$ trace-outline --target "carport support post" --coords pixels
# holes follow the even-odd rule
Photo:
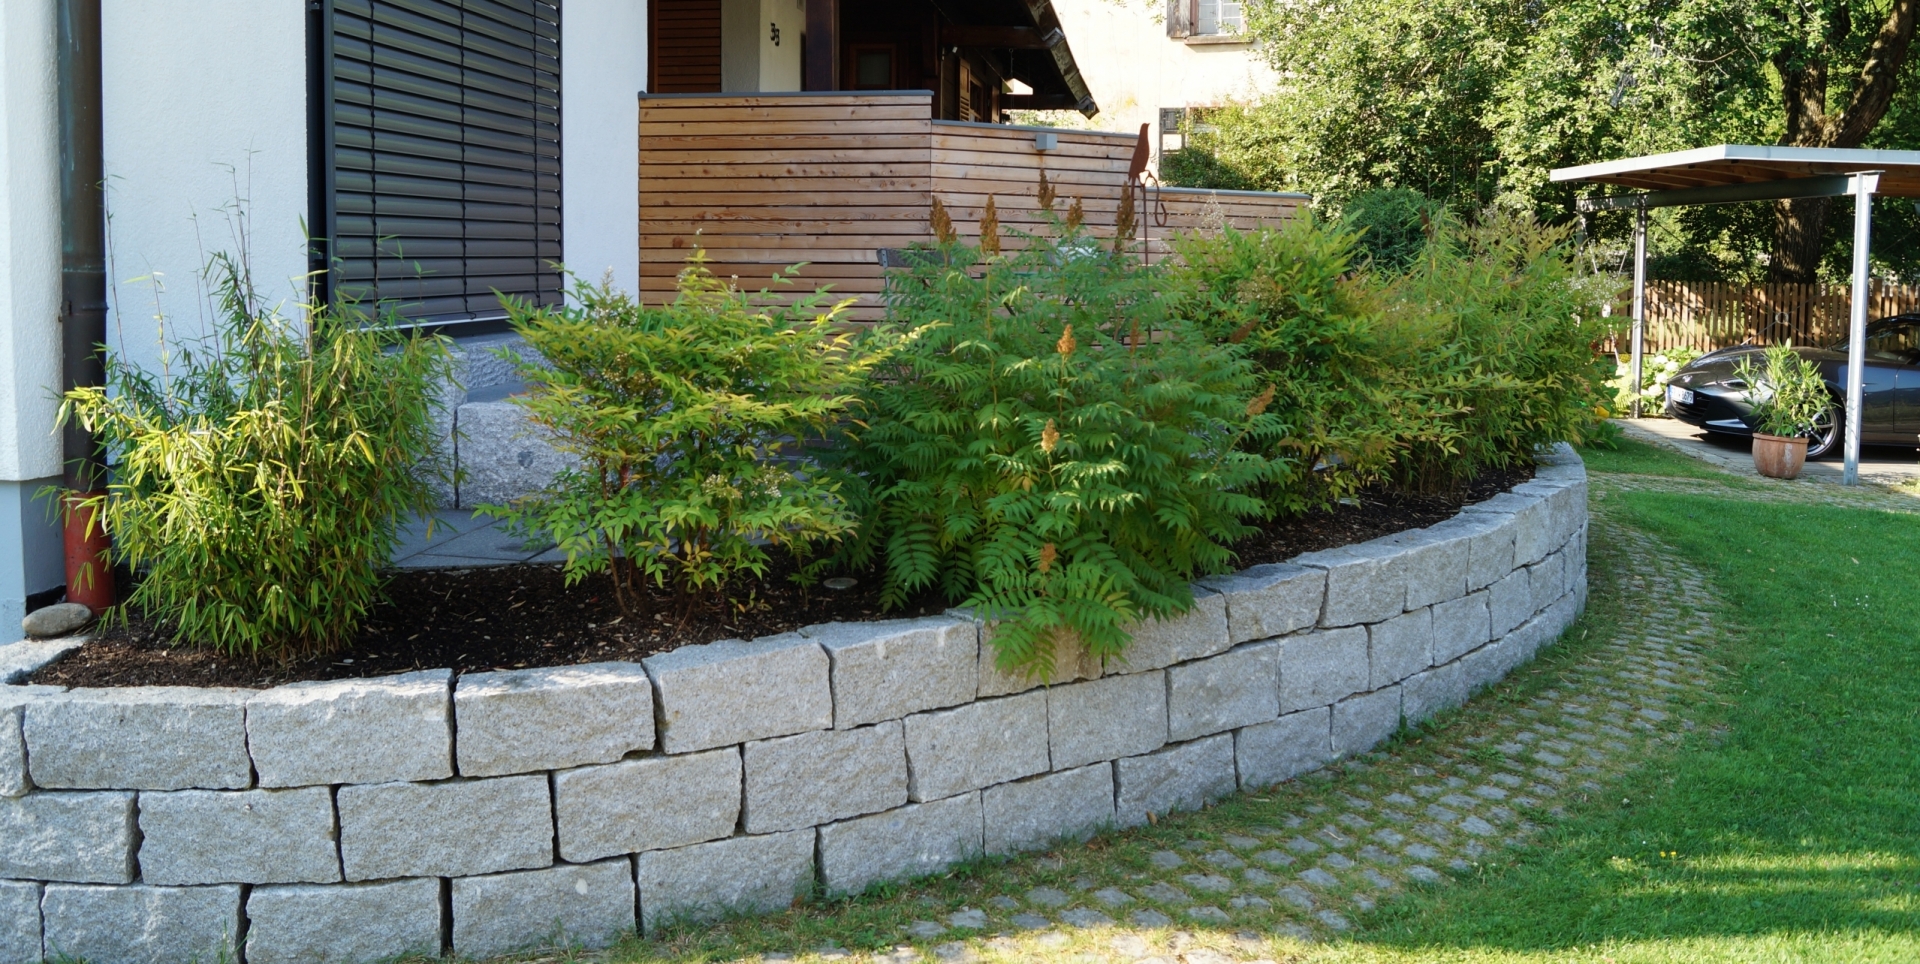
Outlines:
[[[1871,202],[1879,181],[1878,173],[1856,174],[1851,185],[1855,203],[1850,330],[1848,348],[1843,485],[1857,485],[1862,433],[1864,347],[1867,322],[1870,272]]]
[[[1634,270],[1632,296],[1630,381],[1632,395],[1631,416],[1637,419],[1643,416],[1642,380],[1643,374],[1644,329],[1646,302],[1646,238],[1648,219],[1647,209],[1644,202],[1636,206],[1633,246]]]

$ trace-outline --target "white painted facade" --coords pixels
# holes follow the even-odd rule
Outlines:
[[[788,92],[801,90],[801,42],[805,17],[805,0],[722,0],[722,89],[727,92]]]
[[[109,345],[131,361],[158,366],[163,318],[168,338],[197,336],[211,320],[199,274],[208,254],[235,250],[244,231],[257,284],[295,313],[307,270],[304,221],[309,211],[307,18],[305,0],[102,0],[103,122],[109,220]],[[63,578],[57,536],[33,493],[60,473],[58,436],[60,251],[54,0],[0,1],[0,322],[0,640],[20,618],[26,595],[58,587]],[[607,274],[628,291],[638,288],[636,97],[646,85],[646,0],[566,0],[562,22],[562,244],[568,268],[595,282]],[[798,14],[794,14],[792,78],[798,87]]]
[[[1232,36],[1202,35],[1184,39],[1169,38],[1164,18],[1165,0],[1058,0],[1054,3],[1078,65],[1102,110],[1086,124],[1098,129],[1131,133],[1148,123],[1158,162],[1158,111],[1162,108],[1209,107],[1251,100],[1277,83],[1277,76],[1252,42],[1234,42]],[[1179,147],[1177,137],[1169,137],[1169,147]],[[1203,8],[1202,25],[1211,25]]]

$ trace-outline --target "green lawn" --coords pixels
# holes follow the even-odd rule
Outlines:
[[[1313,955],[1326,961],[1920,961],[1920,637],[1920,518],[1816,505],[1766,505],[1714,496],[1624,492],[1613,496],[1618,520],[1650,531],[1708,570],[1736,620],[1735,640],[1721,657],[1734,670],[1722,702],[1702,714],[1723,733],[1699,736],[1670,759],[1630,777],[1603,804],[1552,830],[1540,845],[1467,885],[1433,892],[1378,912],[1358,941]]]
[[[1591,471],[1612,473],[1725,480],[1735,478],[1728,473],[1720,471],[1699,460],[1660,446],[1627,438],[1619,438],[1611,448],[1581,447],[1578,452]]]

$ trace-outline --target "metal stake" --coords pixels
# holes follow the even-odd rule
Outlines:
[[[1879,172],[1856,174],[1851,185],[1855,203],[1852,279],[1852,295],[1847,373],[1843,485],[1859,485],[1858,466],[1861,450],[1865,337],[1867,324],[1870,273],[1871,200],[1878,187]]]
[[[1646,271],[1646,237],[1648,221],[1647,207],[1643,204],[1636,208],[1634,235],[1634,267],[1632,301],[1630,383],[1632,393],[1631,416],[1637,419],[1643,416],[1642,382],[1643,371]]]

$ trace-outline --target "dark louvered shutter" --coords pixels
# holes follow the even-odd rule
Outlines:
[[[557,0],[326,0],[321,98],[332,111],[327,121],[325,213],[331,246],[331,290],[336,297],[391,305],[411,321],[434,323],[500,318],[504,313],[495,291],[550,304],[560,301],[561,219],[559,11]]]

